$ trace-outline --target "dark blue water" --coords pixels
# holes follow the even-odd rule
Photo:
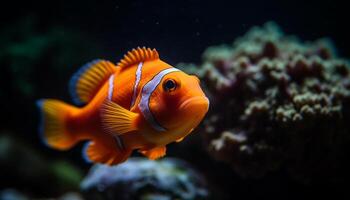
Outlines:
[[[341,53],[345,56],[349,55],[349,41],[348,37],[349,31],[346,27],[347,20],[346,7],[341,1],[275,1],[271,0],[263,1],[237,1],[233,2],[227,1],[203,1],[199,0],[177,1],[159,1],[153,0],[145,2],[140,0],[133,1],[121,0],[97,2],[88,0],[86,1],[75,1],[69,2],[63,1],[34,3],[24,2],[19,3],[15,1],[10,2],[10,7],[4,6],[2,14],[3,24],[10,24],[23,17],[34,16],[39,19],[39,27],[43,29],[53,24],[80,30],[91,36],[94,41],[102,43],[105,50],[100,56],[108,56],[115,59],[126,49],[144,45],[157,48],[170,62],[187,61],[198,61],[202,51],[206,46],[223,43],[228,43],[254,25],[260,25],[268,21],[275,21],[288,33],[293,33],[304,39],[309,40],[326,36],[331,37],[339,48]],[[7,14],[9,10],[13,11],[11,15]]]
[[[98,1],[86,0],[68,1],[22,2],[14,0],[0,7],[0,93],[0,130],[2,135],[9,135],[22,141],[45,157],[67,160],[86,173],[89,166],[84,163],[81,157],[81,145],[68,152],[58,152],[45,147],[37,136],[38,113],[34,105],[36,98],[51,97],[69,101],[67,86],[71,74],[77,70],[81,64],[96,58],[104,58],[117,62],[127,50],[140,46],[156,48],[160,53],[162,59],[174,65],[180,62],[200,63],[203,51],[209,46],[225,43],[230,44],[238,37],[244,34],[250,27],[263,24],[268,21],[275,21],[288,34],[296,35],[303,40],[314,40],[326,36],[333,40],[339,55],[346,58],[350,58],[350,35],[348,11],[344,3],[333,1],[274,1],[270,0],[260,1],[208,1],[194,0],[182,1],[130,0]],[[329,185],[302,185],[287,178],[283,170],[271,174],[268,179],[244,180],[234,174],[225,174],[229,170],[227,166],[213,160],[200,149],[196,155],[201,155],[204,159],[195,159],[199,162],[193,164],[204,172],[217,190],[226,194],[222,195],[228,199],[268,197],[273,198],[288,192],[287,196],[298,197],[318,192],[318,188],[327,189]],[[42,183],[34,181],[17,181],[16,173],[5,171],[9,173],[4,179],[0,177],[0,189],[11,187],[20,189],[35,196],[58,196],[54,187],[44,191],[40,190]],[[180,155],[191,161],[191,153],[183,152],[178,153],[175,147],[170,146],[170,156]],[[214,171],[205,167],[206,162],[213,162]],[[339,185],[329,187],[338,189],[329,191],[342,191]],[[56,41],[46,45],[50,39]],[[4,170],[4,165],[0,169]]]

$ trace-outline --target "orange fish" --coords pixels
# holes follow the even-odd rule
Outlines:
[[[81,107],[76,107],[55,99],[44,99],[37,101],[42,113],[41,133],[46,145],[59,150],[66,150],[74,146],[77,142],[87,140],[87,144],[83,151],[84,157],[91,162],[103,163],[111,165],[123,162],[129,157],[133,150],[137,150],[150,159],[156,159],[166,155],[166,145],[174,141],[179,142],[190,133],[201,121],[208,111],[209,101],[201,89],[199,79],[195,76],[189,75],[159,59],[158,51],[143,47],[129,51],[117,65],[105,60],[96,60],[85,65],[73,76],[70,82],[70,91],[75,103],[85,106]]]

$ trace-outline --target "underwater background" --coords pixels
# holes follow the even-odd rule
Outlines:
[[[349,177],[350,133],[350,78],[349,69],[350,45],[347,8],[344,4],[336,1],[178,1],[101,1],[79,1],[27,2],[13,1],[1,6],[0,45],[0,119],[0,199],[220,199],[293,198],[346,195]],[[125,163],[111,168],[101,165],[92,165],[85,162],[81,154],[83,143],[70,150],[61,152],[46,147],[38,136],[39,113],[35,103],[39,98],[53,98],[72,103],[68,90],[68,82],[74,72],[87,62],[97,58],[118,62],[127,51],[139,46],[156,48],[162,60],[200,77],[203,87],[211,102],[209,113],[198,128],[182,142],[169,145],[166,157],[158,161],[150,161],[136,154]]]

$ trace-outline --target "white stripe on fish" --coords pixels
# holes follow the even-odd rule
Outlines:
[[[138,105],[141,112],[145,118],[151,125],[152,127],[158,131],[166,131],[166,129],[159,124],[154,117],[151,112],[149,106],[150,97],[153,92],[161,81],[164,76],[168,74],[173,72],[180,71],[179,69],[175,68],[170,68],[163,70],[160,72],[148,82],[144,86],[142,90],[142,94],[141,99],[139,105]]]
[[[136,78],[133,90],[133,94],[130,106],[130,109],[134,106],[137,94],[137,90],[139,83],[141,79],[142,73],[143,62],[140,62],[137,68],[136,73]]]
[[[114,75],[113,75],[109,78],[109,82],[108,95],[108,100],[112,100],[114,87]]]

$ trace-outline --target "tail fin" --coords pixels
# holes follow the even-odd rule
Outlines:
[[[37,104],[41,111],[42,116],[41,123],[39,129],[40,134],[42,139],[44,143],[53,148],[60,150],[66,150],[72,147],[77,141],[71,133],[69,133],[66,127],[67,123],[67,118],[74,107],[71,106],[61,101],[50,99],[37,100]]]

